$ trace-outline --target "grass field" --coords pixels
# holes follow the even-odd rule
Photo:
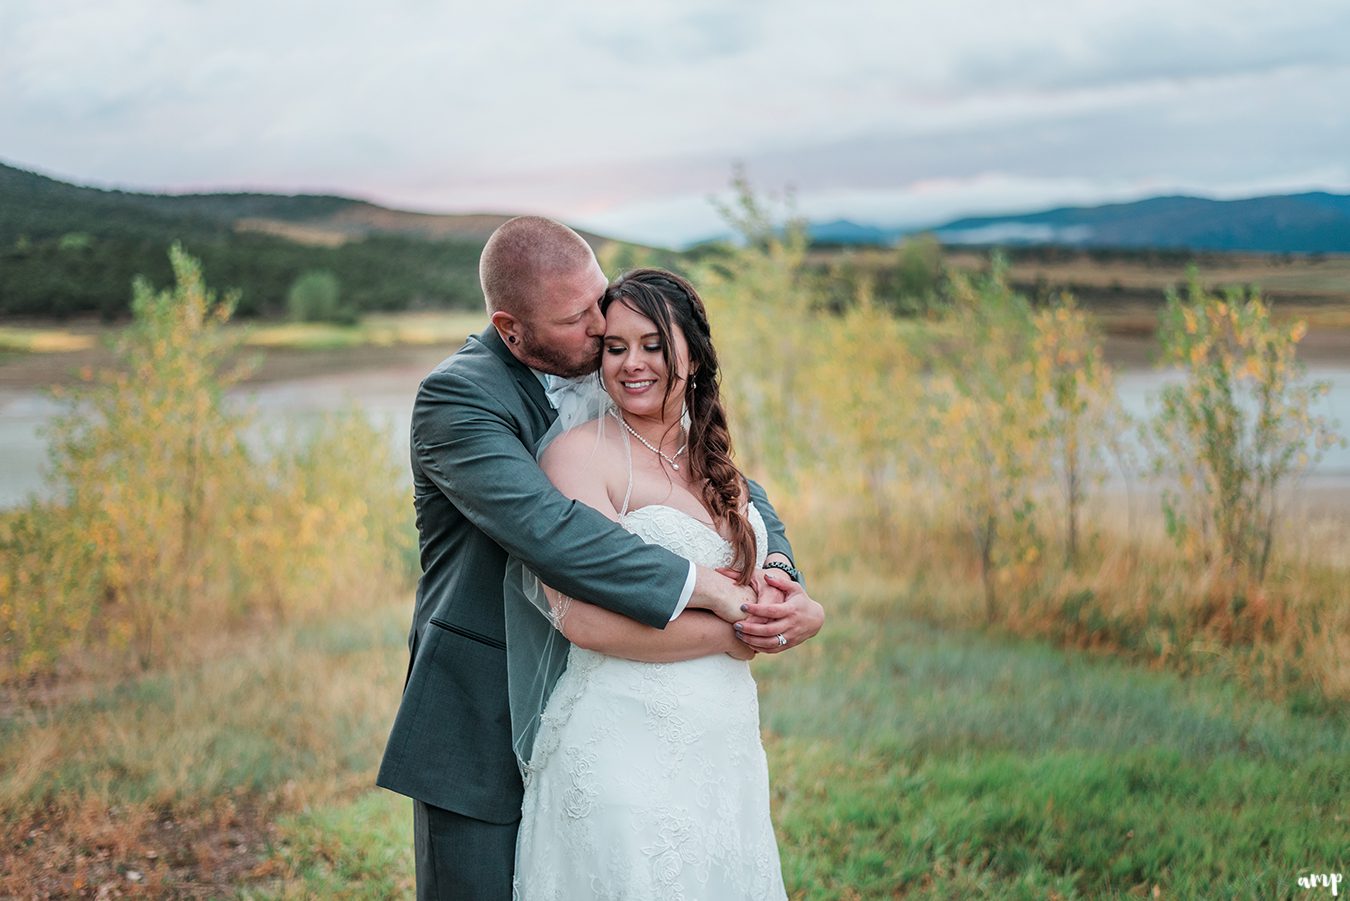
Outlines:
[[[1194,264],[1205,282],[1212,285],[1255,285],[1274,298],[1316,304],[1350,302],[1350,255],[1281,256],[1277,255],[1212,253],[1195,255]],[[1141,291],[1162,293],[1166,288],[1185,283],[1187,264],[1172,259],[1158,260],[1145,253],[1129,255],[1097,255],[1081,252],[1060,252],[1045,260],[1014,254],[1009,273],[1017,283],[1040,283],[1108,294]],[[949,265],[970,270],[987,264],[987,251],[955,250],[945,253]]]
[[[1171,255],[1160,259],[1146,252],[1130,254],[1095,254],[1064,249],[1040,254],[1028,251],[1011,255],[1007,277],[1014,288],[1034,298],[1061,291],[1070,292],[1097,317],[1107,340],[1107,358],[1117,365],[1148,365],[1158,314],[1168,288],[1185,288],[1188,264]],[[1350,359],[1350,255],[1292,256],[1249,254],[1200,254],[1193,260],[1203,283],[1219,290],[1235,286],[1257,286],[1271,303],[1277,320],[1301,319],[1307,323],[1308,334],[1299,351],[1304,362],[1341,364]],[[817,250],[810,254],[811,261],[824,267],[846,259],[859,270],[877,272],[895,265],[895,250],[861,248]],[[941,259],[949,269],[966,272],[984,271],[990,266],[987,249],[944,248]]]
[[[1029,250],[1012,253],[1008,275],[1014,287],[1034,295],[1043,290],[1069,290],[1104,319],[1108,333],[1150,335],[1166,289],[1184,286],[1189,265],[1194,264],[1203,281],[1212,287],[1258,286],[1274,304],[1279,315],[1306,319],[1311,334],[1350,331],[1350,255],[1283,255],[1224,253],[1194,253],[1189,263],[1174,253],[1094,253],[1061,249],[1037,253]],[[249,326],[251,344],[261,347],[307,348],[439,343],[481,328],[486,318],[477,311],[370,314],[354,326],[337,326],[321,323],[259,323]],[[0,327],[0,351],[60,351],[85,349],[109,327],[94,323],[64,325],[54,322],[12,322]],[[895,251],[875,248],[813,250],[809,258],[821,265],[847,258],[864,270],[894,266]],[[952,269],[972,272],[988,268],[989,250],[948,247],[941,252],[944,263]]]
[[[1346,872],[1349,854],[1350,725],[1343,713],[1302,714],[1210,678],[1184,678],[1021,640],[942,629],[913,619],[886,584],[858,586],[843,578],[814,588],[832,611],[825,632],[798,652],[756,662],[785,877],[793,898],[1302,897],[1295,880],[1307,872]],[[403,676],[406,605],[400,602],[362,616],[241,639],[188,667],[56,693],[22,689],[5,697],[0,742],[0,804],[5,832],[0,859],[0,895],[41,894],[372,898],[411,895],[410,803],[370,786]]]

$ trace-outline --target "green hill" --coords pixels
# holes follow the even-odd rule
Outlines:
[[[362,312],[413,309],[477,308],[481,303],[475,268],[484,240],[508,215],[432,215],[391,210],[363,201],[336,196],[245,193],[162,195],[81,187],[0,163],[0,316],[54,318],[95,315],[112,320],[127,315],[132,277],[140,273],[158,284],[170,281],[167,247],[176,239],[203,262],[211,283],[240,289],[239,315],[269,317],[283,314],[287,291],[301,272],[329,269],[339,277],[343,301]],[[586,235],[597,246],[607,239]]]

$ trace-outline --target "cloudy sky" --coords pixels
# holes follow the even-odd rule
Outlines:
[[[791,188],[807,215],[891,224],[932,224],[955,215],[1133,198],[1177,190],[1221,198],[1302,189],[1350,190],[1350,8],[1344,0],[1021,0],[876,0],[652,0],[623,3],[283,0],[5,0],[0,5],[0,160],[81,183],[151,190],[248,189],[337,192],[422,211],[542,212],[619,236],[673,245],[720,230],[709,196],[724,193],[736,162],[763,191]]]

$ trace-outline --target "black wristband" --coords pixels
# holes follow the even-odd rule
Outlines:
[[[800,583],[800,574],[798,570],[790,564],[784,563],[780,561],[769,561],[763,564],[763,568],[775,568],[780,570],[787,574],[794,582]]]

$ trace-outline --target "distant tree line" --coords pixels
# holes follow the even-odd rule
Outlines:
[[[184,247],[200,259],[217,282],[239,290],[238,316],[279,318],[287,314],[288,295],[305,272],[329,271],[340,285],[344,307],[356,313],[426,308],[473,308],[482,303],[476,275],[480,241],[432,241],[400,236],[373,236],[336,247],[307,246],[267,235],[203,229],[198,235],[183,236]],[[158,284],[172,279],[164,249],[174,237],[156,234],[98,235],[87,232],[68,232],[38,240],[22,234],[0,249],[0,316],[58,318],[94,315],[111,320],[129,316],[128,299],[133,278],[139,274]]]
[[[364,204],[341,197],[250,194],[155,195],[84,188],[0,164],[0,316],[58,318],[95,315],[110,320],[129,318],[132,280],[138,273],[158,285],[173,280],[165,250],[176,241],[201,262],[217,284],[239,291],[238,316],[278,318],[287,315],[289,294],[304,274],[319,271],[331,273],[340,287],[340,315],[421,308],[471,308],[481,304],[476,268],[482,240],[437,239],[395,234],[372,235],[334,247],[301,244],[275,235],[235,230],[239,218],[257,217],[302,223]]]

